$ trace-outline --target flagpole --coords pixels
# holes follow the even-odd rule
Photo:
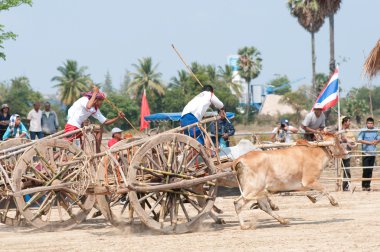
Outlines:
[[[338,129],[340,132],[341,128],[341,121],[340,117],[341,119],[340,102],[340,80],[338,77]],[[337,69],[339,67],[338,63],[337,65]],[[340,68],[339,71],[340,73]]]

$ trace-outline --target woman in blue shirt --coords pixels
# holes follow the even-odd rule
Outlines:
[[[21,121],[20,116],[17,114],[13,114],[10,118],[10,122],[8,127],[6,131],[3,136],[3,139],[4,141],[10,138],[28,138],[29,140],[28,132],[27,130]]]

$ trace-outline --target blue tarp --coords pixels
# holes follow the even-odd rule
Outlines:
[[[152,114],[148,116],[146,116],[143,118],[147,121],[179,121],[181,117],[181,113],[155,113],[157,114]],[[235,113],[230,112],[226,112],[228,119],[232,119],[235,117]],[[217,112],[207,112],[205,116],[206,117],[217,115]]]

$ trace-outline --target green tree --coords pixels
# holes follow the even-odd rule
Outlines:
[[[61,73],[61,76],[56,76],[52,78],[52,81],[56,81],[59,83],[53,87],[58,87],[60,99],[62,103],[68,106],[72,104],[80,97],[80,93],[89,90],[89,86],[87,81],[91,80],[90,79],[89,75],[84,72],[88,69],[85,66],[79,67],[77,61],[73,60],[67,60],[64,64],[64,66],[60,66],[56,69]]]
[[[103,91],[107,94],[113,93],[114,91],[114,89],[112,85],[112,79],[110,74],[108,70],[105,76],[105,80],[103,86],[102,84],[103,88]]]
[[[315,80],[316,72],[315,40],[315,35],[323,25],[325,16],[321,11],[317,0],[288,0],[288,7],[292,16],[296,17],[300,25],[311,34],[312,61],[312,82],[313,92],[317,91],[316,90],[316,84]]]
[[[334,35],[334,16],[339,9],[341,4],[341,0],[327,0],[329,1],[323,0],[317,0],[320,7],[320,12],[321,10],[322,15],[329,18],[329,33],[330,41],[329,39],[330,51],[330,59],[329,63],[330,75],[335,71],[336,64],[335,63],[335,55],[334,42],[335,44]]]
[[[316,89],[317,96],[320,93],[328,81],[328,76],[326,74],[322,73],[317,73],[315,77]]]
[[[250,98],[250,94],[249,90],[251,80],[255,79],[260,73],[262,69],[262,65],[261,63],[262,61],[260,52],[254,47],[243,47],[238,50],[239,60],[238,59],[239,70],[238,70],[241,77],[244,78],[247,84],[247,94],[246,115],[246,119],[245,124],[249,124],[249,119],[250,103],[251,105]]]
[[[0,12],[9,10],[11,8],[26,4],[30,6],[32,5],[32,1],[30,0],[4,0],[0,1]],[[3,43],[7,40],[11,39],[14,40],[16,39],[17,35],[12,32],[4,30],[4,25],[0,24],[0,49],[4,49]],[[0,58],[4,60],[6,59],[6,56],[4,52],[0,51]]]
[[[239,97],[241,96],[242,91],[242,87],[240,83],[234,82],[233,81],[234,76],[233,75],[232,67],[230,65],[226,65],[223,67],[219,66],[218,69],[218,74],[219,78],[223,84],[230,88],[231,91]]]
[[[34,102],[38,102],[42,101],[42,95],[38,92],[35,91],[31,88],[29,79],[25,76],[20,76],[22,77],[17,77],[11,80],[11,83],[8,89],[8,92],[5,98],[5,102],[10,105],[11,113],[16,113],[20,115],[24,120],[29,112],[33,107],[32,106]]]
[[[130,75],[133,78],[128,88],[128,91],[131,92],[134,97],[140,97],[144,89],[152,91],[156,93],[160,96],[166,93],[161,80],[162,73],[156,71],[159,64],[153,65],[152,58],[148,57],[149,58],[143,58],[138,60],[138,64],[131,65],[135,68],[135,72],[131,72]]]
[[[278,76],[270,81],[269,84],[271,86],[274,88],[274,94],[280,95],[284,95],[286,93],[291,91],[291,87],[289,83],[290,82],[287,76],[285,75],[281,75],[283,76]]]
[[[300,87],[300,88],[293,92],[289,92],[285,94],[284,95],[281,100],[281,102],[282,102],[289,105],[294,108],[296,116],[296,123],[298,124],[302,121],[301,114],[302,110],[306,110],[310,109],[311,105],[311,99],[309,99],[308,92],[308,88],[304,86]]]
[[[128,88],[131,82],[131,80],[130,73],[128,69],[126,69],[125,72],[124,76],[123,81],[120,86],[120,90],[121,94],[126,95],[128,94]]]

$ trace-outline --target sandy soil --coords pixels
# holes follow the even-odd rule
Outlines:
[[[0,224],[0,251],[7,251],[148,251],[250,251],[254,250],[259,251],[378,251],[380,244],[380,217],[379,213],[380,199],[380,192],[363,192],[357,191],[352,194],[348,192],[331,193],[339,202],[339,207],[332,207],[326,198],[315,204],[311,203],[306,197],[301,195],[281,196],[271,197],[280,208],[279,214],[290,220],[290,224],[285,226],[281,225],[261,210],[245,210],[244,214],[247,221],[253,221],[257,229],[247,230],[241,230],[234,210],[233,203],[235,196],[221,197],[217,198],[217,206],[224,210],[222,216],[228,224],[222,225],[216,225],[209,219],[204,222],[196,232],[179,235],[165,235],[157,234],[139,225],[128,227],[123,231],[110,226],[103,218],[91,219],[72,230],[63,232],[55,233],[37,231],[30,228],[13,228]]]

